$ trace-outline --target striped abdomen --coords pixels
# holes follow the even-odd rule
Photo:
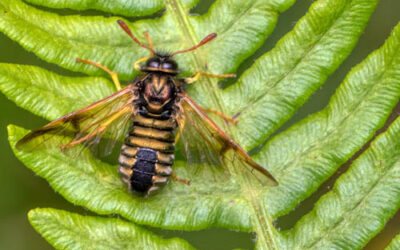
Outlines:
[[[119,170],[125,183],[127,183],[130,189],[149,194],[168,182],[169,177],[172,173],[172,166],[174,159],[174,129],[177,127],[175,121],[168,119],[166,120],[156,116],[152,117],[148,115],[145,116],[140,114],[133,117],[133,124],[127,136],[123,145],[119,159]]]

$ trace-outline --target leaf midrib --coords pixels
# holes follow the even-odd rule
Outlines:
[[[220,36],[221,36],[227,32],[228,31],[235,27],[242,19],[251,9],[256,3],[258,1],[249,1],[249,4],[245,10],[240,12],[240,13],[239,17],[233,20],[227,25],[224,27],[228,27],[222,31],[217,34]]]
[[[275,240],[271,227],[273,227],[271,223],[266,221],[268,217],[262,217],[266,215],[263,207],[262,207],[258,198],[258,193],[253,193],[252,186],[246,179],[239,175],[237,175],[240,182],[245,185],[242,186],[241,195],[252,206],[249,210],[252,222],[254,229],[257,233],[260,240],[263,244],[268,242],[272,244],[272,249],[279,249],[279,247]],[[196,44],[198,39],[196,36],[192,26],[188,24],[190,23],[182,7],[177,0],[169,0],[173,8],[172,9],[175,13],[178,19],[182,20],[183,23],[188,23],[183,28],[184,33],[189,37],[193,44]],[[211,91],[211,99],[214,103],[218,110],[224,113],[225,110],[219,101],[220,97],[217,93],[217,91]],[[207,86],[209,90],[212,86],[212,81],[208,77],[204,77],[208,84],[202,84],[201,86],[203,93],[207,93]],[[194,56],[194,61],[197,68],[201,69],[201,64],[198,58]],[[236,172],[233,166],[227,164],[230,171]],[[259,216],[263,218],[263,220],[259,220]],[[258,211],[264,214],[258,214],[257,210]],[[229,127],[225,130],[230,130]]]
[[[110,242],[106,240],[103,240],[99,241],[98,238],[93,237],[93,234],[89,233],[85,233],[85,235],[82,235],[82,231],[84,232],[88,232],[84,230],[82,230],[79,232],[75,231],[73,227],[67,226],[64,224],[57,223],[59,226],[65,228],[63,229],[68,231],[75,236],[77,238],[83,239],[82,240],[78,242],[90,242],[92,245],[94,241],[95,242],[99,242],[104,246],[102,247],[107,246],[108,249],[114,249],[118,250],[115,245]]]
[[[166,4],[167,9],[172,13],[175,13],[175,15],[178,20],[178,22],[181,27],[183,31],[185,36],[189,38],[192,44],[191,45],[198,44],[199,40],[186,12],[183,7],[179,0],[166,0],[171,4]],[[202,77],[201,83],[205,84],[194,83],[199,85],[203,93],[208,93],[212,95],[211,100],[216,108],[220,111],[224,113],[223,107],[219,101],[220,97],[215,91],[206,91],[213,88],[213,84],[209,77]],[[195,55],[196,51],[192,52],[192,60],[198,70],[203,69],[202,65],[199,58]]]

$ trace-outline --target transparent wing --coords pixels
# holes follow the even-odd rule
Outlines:
[[[182,115],[178,119],[178,123],[187,158],[190,163],[205,163],[216,166],[224,167],[224,162],[228,161],[242,169],[247,169],[243,173],[247,174],[249,173],[253,176],[263,185],[277,185],[278,183],[270,173],[250,158],[250,156],[232,139],[213,122],[189,96],[185,93],[181,93],[179,105]]]
[[[17,142],[16,147],[19,149],[32,151],[41,147],[59,147],[62,149],[67,149],[77,144],[81,144],[87,146],[93,150],[98,151],[99,143],[102,137],[106,138],[103,155],[110,153],[116,142],[126,133],[127,127],[130,123],[130,118],[133,112],[133,103],[136,98],[135,91],[136,85],[132,84],[107,97],[86,107],[66,115],[56,120],[51,122],[39,129],[31,132]],[[56,135],[59,140],[48,140]]]

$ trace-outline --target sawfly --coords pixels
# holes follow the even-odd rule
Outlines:
[[[179,138],[187,139],[182,143],[188,145],[187,156],[200,155],[206,155],[202,159],[211,165],[224,167],[223,161],[228,151],[233,150],[234,160],[239,166],[247,169],[259,179],[264,179],[266,184],[277,185],[277,182],[269,172],[254,161],[250,157],[244,150],[210,119],[206,113],[211,112],[220,116],[227,121],[235,123],[233,119],[219,112],[202,108],[187,95],[184,90],[185,85],[195,82],[202,76],[217,77],[232,77],[236,75],[220,75],[197,72],[192,77],[178,78],[178,64],[172,59],[175,55],[192,51],[217,37],[215,33],[208,35],[196,45],[190,48],[169,53],[160,53],[155,51],[150,37],[146,31],[147,44],[140,42],[122,20],[118,20],[118,24],[138,45],[150,51],[150,55],[135,62],[135,69],[144,73],[127,86],[122,88],[116,73],[98,63],[77,58],[77,62],[93,65],[107,72],[111,77],[118,91],[111,95],[88,106],[66,115],[28,134],[17,143],[18,148],[37,143],[35,139],[42,138],[42,143],[46,143],[44,137],[56,135],[69,138],[68,142],[57,145],[61,150],[66,150],[78,144],[89,146],[98,144],[102,137],[106,137],[115,143],[125,134],[125,138],[119,157],[119,172],[122,179],[131,191],[136,191],[148,195],[168,182],[170,176],[177,181],[189,184],[189,180],[181,179],[173,173],[172,167],[175,157],[175,144]],[[190,144],[196,142],[195,147]]]

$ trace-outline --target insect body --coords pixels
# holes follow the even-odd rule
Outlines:
[[[134,107],[137,112],[133,117],[133,122],[122,148],[119,160],[119,170],[124,181],[133,189],[142,192],[150,193],[168,182],[168,178],[172,173],[172,165],[174,160],[175,140],[174,132],[177,125],[175,114],[177,110],[176,106],[177,86],[175,76],[176,72],[164,72],[163,69],[168,67],[168,71],[176,70],[176,64],[168,63],[163,63],[165,57],[156,54],[153,58],[149,59],[144,69],[149,73],[142,79],[136,83],[138,90],[138,99]]]
[[[117,74],[102,65],[87,60],[77,59],[77,61],[98,67],[109,73],[119,91],[112,95],[79,110],[64,116],[27,135],[17,143],[17,148],[22,148],[27,145],[46,144],[46,137],[54,135],[59,135],[70,138],[69,142],[58,145],[63,151],[79,144],[90,146],[96,145],[104,134],[114,142],[125,134],[125,138],[119,158],[119,171],[123,180],[131,190],[149,194],[166,184],[171,176],[177,181],[189,184],[188,180],[181,179],[174,174],[172,168],[174,160],[175,141],[181,136],[185,139],[185,148],[196,152],[186,152],[189,158],[194,155],[212,165],[222,166],[227,151],[233,150],[234,160],[265,183],[275,185],[276,181],[270,173],[252,160],[244,150],[225,133],[207,116],[205,112],[212,112],[231,122],[235,121],[218,112],[199,107],[185,92],[183,87],[187,84],[195,81],[202,75],[217,77],[231,77],[235,75],[216,75],[197,72],[193,78],[178,78],[178,65],[173,59],[174,55],[191,51],[203,45],[216,37],[214,33],[207,36],[197,45],[185,50],[177,51],[171,54],[163,54],[157,53],[153,50],[150,37],[146,34],[149,45],[141,43],[131,32],[125,23],[119,19],[119,24],[128,35],[138,44],[151,52],[151,56],[138,60],[135,64],[135,68],[145,73],[129,85],[121,89]],[[139,64],[145,62],[144,67]]]

